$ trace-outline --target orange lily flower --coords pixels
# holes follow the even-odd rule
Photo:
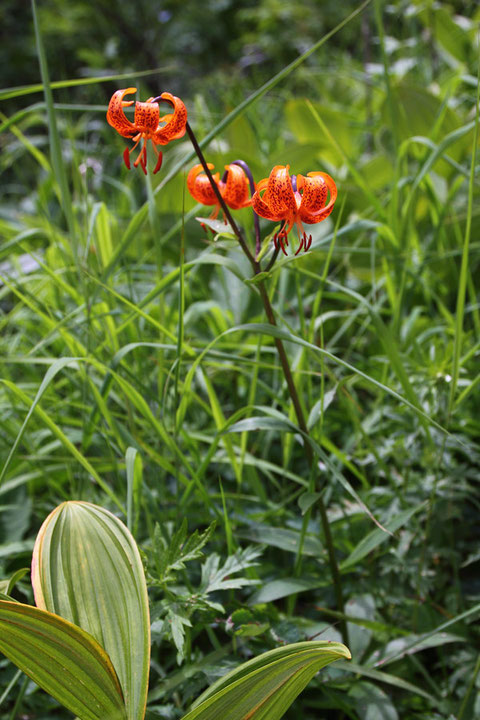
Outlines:
[[[143,139],[143,145],[134,163],[136,168],[139,164],[146,175],[147,154],[146,149],[147,140],[151,140],[157,159],[154,174],[160,170],[162,162],[162,153],[158,150],[157,145],[166,145],[172,140],[180,138],[186,133],[187,111],[183,101],[168,92],[164,92],[158,97],[151,97],[145,102],[135,102],[134,122],[129,121],[125,115],[123,108],[133,105],[134,101],[123,101],[125,95],[136,93],[136,88],[127,88],[116,91],[110,100],[106,117],[109,124],[123,137],[132,139],[136,144],[130,149],[126,148],[123,155],[126,166],[130,170],[130,155]],[[173,112],[161,117],[159,111],[159,103],[160,99],[169,103],[173,106]],[[160,126],[161,122],[166,124]]]
[[[239,165],[230,164],[225,166],[225,172],[221,181],[218,171],[213,177],[221,195],[227,206],[235,210],[251,206],[248,181],[244,171]],[[187,188],[194,199],[203,204],[216,206],[210,218],[215,220],[220,209],[220,204],[207,176],[204,172],[201,164],[196,164],[189,172],[187,178]],[[214,170],[214,165],[209,163],[207,165],[210,170]]]
[[[300,244],[295,254],[298,254],[303,246],[306,252],[312,243],[312,236],[307,237],[301,222],[315,224],[325,219],[332,211],[337,195],[337,189],[334,181],[328,174],[321,172],[309,172],[306,177],[302,175],[290,176],[289,171],[289,166],[278,166],[274,167],[268,178],[263,179],[258,183],[256,191],[252,198],[252,208],[260,216],[272,221],[278,222],[282,221],[282,228],[274,236],[275,247],[278,248],[278,243],[286,256],[285,245],[289,246],[287,237],[293,226],[297,226]],[[329,199],[327,204],[327,196],[329,192]]]

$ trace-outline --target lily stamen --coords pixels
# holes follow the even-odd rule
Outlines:
[[[275,222],[283,221],[283,227],[274,237],[275,246],[278,251],[279,244],[285,255],[286,237],[290,232],[295,224],[298,228],[299,246],[294,255],[298,255],[302,248],[306,251],[310,248],[312,241],[312,235],[307,236],[301,223],[315,224],[327,218],[333,208],[337,195],[336,184],[330,176],[322,172],[311,172],[306,176],[289,174],[289,165],[286,166],[275,166],[271,172],[269,178],[265,178],[258,183],[256,192],[252,198],[252,206],[255,212],[260,216]]]

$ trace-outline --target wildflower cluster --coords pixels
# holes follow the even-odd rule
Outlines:
[[[214,207],[210,218],[216,218],[222,207],[226,223],[226,209],[237,210],[251,206],[255,215],[280,224],[279,230],[273,236],[275,247],[287,256],[288,236],[295,225],[297,229],[299,243],[295,255],[310,248],[313,236],[306,234],[302,223],[310,225],[319,223],[328,217],[332,211],[337,197],[337,189],[334,181],[327,173],[316,171],[303,175],[290,175],[290,165],[278,165],[273,168],[268,178],[264,178],[256,186],[246,163],[238,160],[226,166],[221,180],[218,172],[212,175],[213,165],[205,161],[187,121],[187,110],[182,100],[167,91],[144,102],[125,101],[124,96],[136,93],[136,88],[126,88],[115,92],[110,101],[107,113],[107,122],[123,136],[135,142],[132,148],[126,148],[123,154],[125,165],[130,169],[130,156],[143,140],[141,148],[133,164],[147,174],[147,143],[150,139],[156,158],[154,175],[160,170],[162,163],[162,153],[157,147],[183,137],[187,131],[193,142],[201,163],[194,166],[187,175],[187,189],[197,202]],[[174,109],[171,113],[160,116],[159,102],[166,102]],[[133,123],[126,116],[123,109],[136,104]],[[257,250],[260,241],[257,237]]]

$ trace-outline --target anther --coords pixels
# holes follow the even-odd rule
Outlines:
[[[287,234],[282,230],[280,231],[274,235],[274,240],[276,249],[278,250],[278,247],[277,240],[283,253],[287,256],[288,254],[285,249],[285,245],[288,246],[288,241]]]
[[[156,165],[154,170],[153,172],[154,176],[161,168],[163,160],[163,157],[162,152],[159,151]]]

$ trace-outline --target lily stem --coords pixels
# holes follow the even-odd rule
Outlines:
[[[315,456],[311,446],[306,437],[309,433],[305,418],[283,342],[280,338],[274,338],[283,372],[294,408],[299,428],[304,436],[304,444],[306,457],[310,468],[315,466]],[[340,573],[335,553],[332,534],[324,501],[321,495],[318,500],[318,505],[329,561],[337,606],[340,613],[345,616],[343,592]],[[263,304],[269,323],[273,326],[277,327],[273,309],[263,281],[258,283]],[[347,624],[344,617],[340,622],[341,633],[344,643],[348,646],[349,641]]]
[[[225,217],[228,221],[241,246],[243,251],[248,258],[254,269],[259,265],[250,251],[238,227],[221,195],[219,190],[213,178],[210,170],[197,140],[188,122],[186,124],[186,130],[206,175],[225,215]]]
[[[349,641],[347,624],[345,618],[345,611],[341,577],[336,557],[330,525],[325,505],[321,495],[318,502],[321,521],[332,577],[337,607],[342,616],[340,627],[343,641],[347,646]],[[274,336],[274,341],[297,419],[298,425],[304,437],[305,454],[310,468],[315,468],[315,455],[310,444],[307,439],[309,432],[284,345],[280,338]],[[191,128],[187,122],[186,130],[194,148],[227,220],[236,236],[243,251],[250,262],[255,276],[263,271],[260,264],[252,254],[241,233],[213,178],[199,144]],[[268,321],[273,327],[278,327],[276,321],[274,312],[263,280],[259,280],[257,285]]]

